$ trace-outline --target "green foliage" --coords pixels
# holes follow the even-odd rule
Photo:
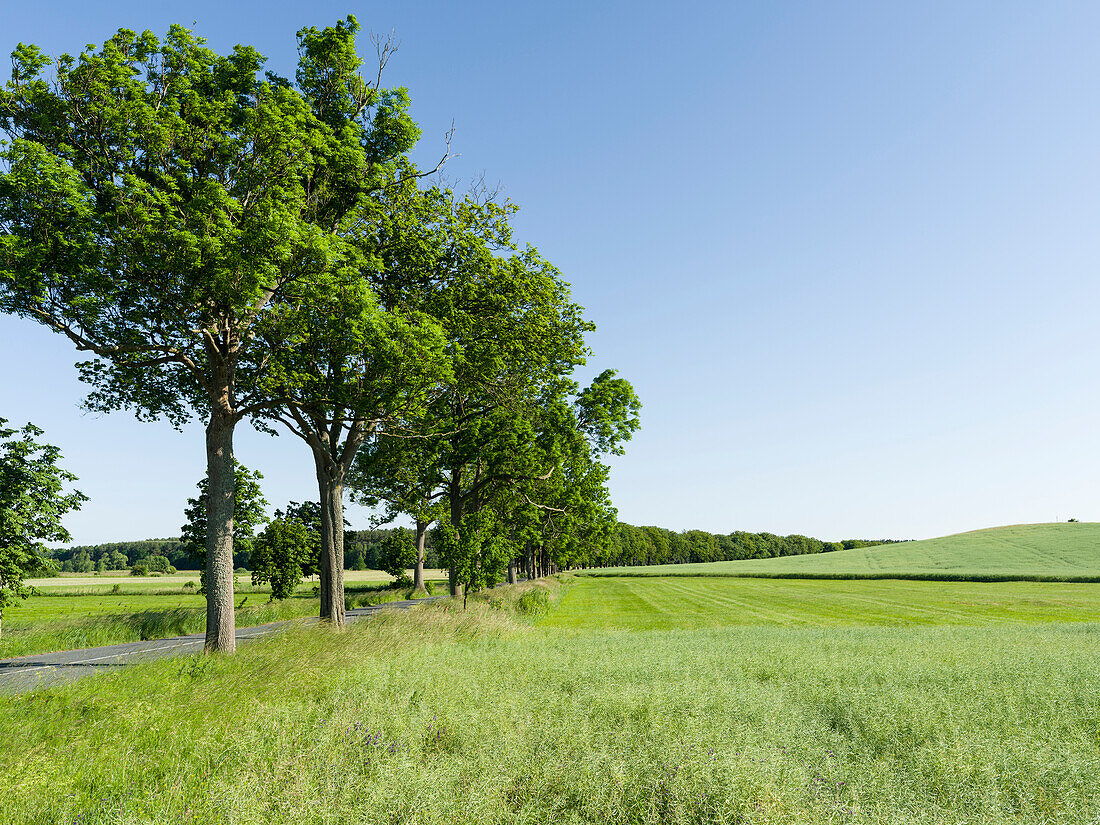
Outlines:
[[[444,521],[436,531],[442,561],[458,583],[464,586],[466,594],[494,585],[502,580],[509,561],[517,550],[508,540],[496,515],[492,510],[484,509],[465,516],[461,530],[455,530],[449,521]]]
[[[272,600],[282,600],[292,595],[303,577],[304,571],[316,571],[320,542],[320,538],[315,522],[302,521],[303,514],[308,520],[310,510],[292,502],[286,514],[276,510],[276,516],[256,539],[252,553],[252,585],[270,583]]]
[[[192,545],[183,543],[178,537],[171,539],[152,539],[124,542],[111,542],[94,545],[75,546],[68,548],[54,548],[49,551],[51,557],[60,564],[62,571],[79,572],[78,567],[84,563],[84,557],[94,561],[95,570],[125,570],[135,561],[153,556],[163,556],[168,559],[170,565],[179,569],[199,570],[201,558],[195,557],[191,552]]]
[[[27,577],[48,572],[56,566],[46,554],[45,541],[68,541],[70,537],[61,520],[66,513],[79,507],[87,498],[78,491],[66,493],[63,487],[77,478],[56,465],[61,455],[58,448],[37,441],[44,431],[29,423],[20,430],[5,427],[6,419],[0,418],[0,618],[5,607],[31,593],[23,581]]]
[[[233,535],[234,543],[234,567],[243,567],[249,563],[256,529],[265,517],[264,510],[268,503],[263,497],[259,482],[264,477],[257,471],[252,471],[234,459],[235,474],[234,483]],[[184,514],[187,521],[181,528],[181,541],[187,553],[199,560],[200,580],[200,592],[205,592],[205,567],[207,526],[207,505],[209,484],[207,475],[197,484],[198,496],[188,499]]]
[[[86,406],[98,410],[132,409],[140,419],[166,418],[178,426],[195,413],[207,419],[208,474],[213,488],[207,530],[221,569],[232,564],[232,438],[240,418],[268,414],[303,383],[275,355],[301,351],[283,344],[305,334],[301,324],[344,288],[367,297],[360,274],[376,257],[358,230],[396,177],[419,132],[408,116],[408,95],[363,82],[353,44],[359,24],[350,16],[333,27],[298,32],[299,62],[296,84],[263,69],[265,58],[252,47],[240,45],[220,56],[190,30],[174,24],[163,39],[122,28],[100,48],[48,60],[37,47],[20,45],[13,54],[12,76],[0,93],[0,206],[0,310],[32,319],[67,337],[92,359],[79,365],[82,379],[93,385]],[[223,581],[211,582],[211,649],[231,648],[231,593]]]
[[[176,568],[171,565],[166,556],[155,555],[144,558],[144,563],[147,567],[149,571],[164,574],[176,573]]]
[[[173,25],[164,38],[122,29],[101,47],[51,60],[35,47],[20,45],[13,54],[12,78],[0,93],[0,128],[11,139],[2,152],[8,166],[0,185],[0,309],[38,319],[93,352],[97,360],[84,364],[82,375],[96,387],[89,404],[102,408],[134,407],[142,417],[185,418],[189,406],[208,412],[218,381],[234,381],[240,410],[261,399],[252,380],[263,370],[260,335],[273,291],[360,257],[342,222],[382,182],[388,164],[412,147],[418,134],[407,113],[407,96],[363,84],[353,48],[358,24],[351,17],[334,27],[299,31],[299,86],[263,70],[264,57],[247,45],[220,56],[185,26]],[[236,374],[218,376],[229,365]]]
[[[738,531],[725,535],[696,530],[677,532],[653,526],[639,527],[619,522],[605,535],[589,542],[578,563],[586,566],[607,567],[662,565],[695,565],[709,562],[771,558],[785,556],[830,553],[850,548],[865,548],[894,543],[888,540],[846,540],[842,542],[826,542],[802,535],[778,536],[773,534]]]
[[[406,571],[416,564],[416,549],[411,538],[406,530],[398,529],[392,532],[381,542],[378,553],[378,568],[386,572],[398,580],[406,578]]]
[[[149,569],[146,563],[142,562],[137,562],[130,567],[130,576],[147,576],[149,573]]]

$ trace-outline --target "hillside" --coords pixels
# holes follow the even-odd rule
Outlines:
[[[697,564],[610,568],[590,572],[595,575],[679,575],[867,578],[992,579],[1043,579],[1100,580],[1100,523],[1056,523],[1007,526],[974,531],[927,540],[808,555]]]

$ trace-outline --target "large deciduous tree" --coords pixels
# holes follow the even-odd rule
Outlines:
[[[233,433],[237,422],[274,404],[261,378],[270,362],[262,333],[270,309],[283,295],[338,271],[357,271],[360,248],[349,240],[349,221],[384,185],[387,166],[411,147],[419,133],[408,116],[406,94],[362,79],[353,46],[358,23],[351,17],[333,27],[300,31],[297,82],[262,72],[264,58],[252,47],[240,46],[219,56],[186,28],[173,25],[162,42],[149,32],[120,31],[100,48],[50,61],[38,48],[21,44],[13,54],[12,77],[0,94],[0,130],[7,136],[0,179],[0,310],[31,318],[66,336],[93,358],[82,365],[82,377],[94,386],[87,403],[93,409],[131,408],[143,419],[167,418],[178,424],[194,413],[205,420],[209,483],[206,650],[235,648],[232,593]]]
[[[67,541],[71,538],[60,520],[64,514],[79,507],[87,498],[78,491],[65,492],[64,485],[77,479],[73,474],[58,467],[59,448],[36,441],[44,432],[29,423],[19,431],[5,427],[6,420],[0,417],[0,629],[2,629],[3,609],[17,599],[26,598],[30,592],[24,581],[25,577],[55,569],[56,565],[46,554],[45,541]]]
[[[284,399],[282,407],[269,413],[309,446],[313,457],[320,505],[320,617],[338,626],[344,623],[344,587],[343,494],[345,482],[359,447],[383,424],[409,418],[448,372],[444,344],[437,322],[424,314],[379,308],[365,279],[279,306],[285,322],[269,333],[273,354],[271,376],[272,393]]]

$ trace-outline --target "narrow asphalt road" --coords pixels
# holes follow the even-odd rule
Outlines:
[[[17,658],[0,660],[0,694],[9,695],[27,692],[40,687],[67,682],[130,664],[198,652],[203,649],[204,633],[184,636],[76,650],[32,655]],[[347,622],[353,622],[388,608],[408,609],[412,605],[434,601],[440,597],[398,601],[346,611]],[[237,628],[235,633],[238,643],[254,640],[281,631],[298,619],[250,627]]]

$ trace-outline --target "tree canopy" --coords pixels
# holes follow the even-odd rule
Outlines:
[[[262,332],[274,305],[319,279],[359,278],[362,246],[354,241],[354,223],[387,183],[390,165],[412,146],[420,132],[408,116],[408,94],[363,80],[354,43],[359,24],[351,16],[331,27],[298,32],[299,65],[294,81],[263,71],[264,57],[247,45],[220,56],[185,26],[173,25],[164,38],[122,29],[102,46],[52,60],[31,44],[14,50],[11,79],[0,93],[0,130],[9,138],[0,155],[8,168],[0,174],[0,310],[33,319],[68,337],[90,360],[80,363],[81,376],[93,386],[86,404],[94,409],[132,408],[141,419],[166,418],[177,424],[193,414],[206,419],[209,490],[207,650],[233,650],[232,558],[233,430],[239,419],[276,405],[262,380],[269,363]]]
[[[78,491],[65,492],[65,485],[76,480],[76,476],[56,465],[61,454],[59,448],[37,441],[44,431],[29,423],[19,430],[8,428],[6,419],[0,418],[0,623],[5,607],[29,595],[29,589],[23,581],[26,577],[56,569],[46,550],[44,541],[68,541],[70,537],[61,520],[64,514],[81,506],[87,498]]]

